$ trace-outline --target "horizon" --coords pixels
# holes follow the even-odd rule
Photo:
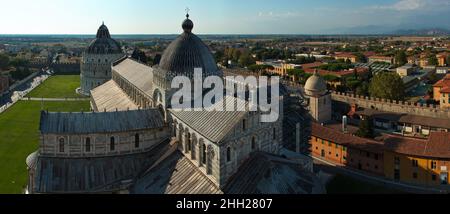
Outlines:
[[[194,32],[200,35],[267,35],[305,35],[376,34],[385,34],[396,30],[434,28],[450,29],[450,24],[446,20],[450,20],[450,2],[443,0],[352,0],[334,1],[330,0],[308,1],[270,0],[262,2],[255,0],[244,1],[232,0],[203,1],[205,0],[159,1],[135,0],[124,3],[117,0],[100,0],[92,2],[87,0],[70,1],[66,0],[43,0],[37,1],[18,0],[4,2],[4,8],[10,8],[0,14],[1,20],[9,20],[14,16],[14,22],[6,21],[0,22],[1,35],[94,35],[103,20],[113,35],[174,35],[182,32],[181,23],[185,18],[186,8],[190,8],[190,15],[195,25]],[[15,8],[20,8],[20,10],[11,10]]]

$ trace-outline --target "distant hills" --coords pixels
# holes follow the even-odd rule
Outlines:
[[[368,35],[408,35],[429,36],[441,36],[450,35],[450,30],[443,28],[404,28],[397,26],[391,26],[371,25],[366,26],[362,26],[346,28],[332,29],[327,32],[334,34],[345,34]]]
[[[445,29],[441,28],[431,28],[429,29],[423,29],[415,30],[411,29],[407,30],[400,30],[394,31],[388,34],[403,35],[414,35],[433,36],[443,36],[450,35],[450,30]]]

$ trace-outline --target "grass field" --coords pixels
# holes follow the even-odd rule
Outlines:
[[[75,92],[78,87],[80,87],[80,75],[56,75],[52,76],[47,80],[26,96],[28,97],[41,98],[75,98],[84,97]]]
[[[26,184],[28,175],[26,168],[25,160],[28,155],[37,150],[39,137],[38,130],[41,105],[41,101],[20,101],[5,112],[0,115],[0,193],[21,193],[23,188]],[[51,111],[62,111],[60,112],[74,111],[78,112],[82,110],[86,111],[90,111],[89,101],[81,101],[77,102],[44,102],[44,109]]]
[[[405,193],[394,189],[390,189],[380,185],[375,185],[371,183],[367,182],[360,181],[350,177],[342,175],[337,175],[328,183],[327,188],[327,194],[400,194]]]

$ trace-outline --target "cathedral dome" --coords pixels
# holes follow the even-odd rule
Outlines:
[[[311,96],[317,96],[324,95],[327,91],[327,85],[325,80],[315,71],[314,75],[307,79],[304,89],[305,88],[306,95]]]
[[[168,74],[172,76],[176,76],[180,75],[185,76],[192,77],[195,68],[202,68],[203,76],[217,75],[222,77],[222,73],[219,70],[212,54],[206,44],[204,44],[202,40],[191,32],[194,26],[193,22],[189,18],[188,14],[186,20],[182,23],[183,33],[174,40],[167,48],[162,55],[159,68],[163,70]]]
[[[89,46],[86,51],[89,54],[118,54],[122,53],[122,51],[120,45],[116,40],[112,39],[108,29],[103,23],[98,30],[96,37],[97,38],[93,40]]]

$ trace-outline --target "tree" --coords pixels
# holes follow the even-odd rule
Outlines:
[[[404,88],[404,84],[401,78],[397,73],[382,72],[376,75],[375,75],[370,84],[369,88],[369,92],[372,97],[374,97],[395,100],[404,100],[405,92]]]
[[[356,89],[356,94],[362,96],[369,96],[369,84],[366,82],[361,82],[363,83],[359,85]]]
[[[8,68],[10,61],[8,56],[4,54],[0,54],[0,69],[4,69]]]
[[[239,58],[238,62],[241,67],[246,67],[252,64],[254,64],[254,61],[251,56],[249,52],[245,51],[247,52],[242,53]]]
[[[428,64],[433,66],[437,66],[439,63],[438,64],[438,60],[436,56],[436,54],[435,56],[434,54],[430,56],[428,60]]]
[[[357,53],[355,54],[357,62],[364,63],[368,62],[367,61],[366,55],[365,57],[362,53]]]
[[[373,119],[369,117],[367,117],[361,120],[359,126],[359,130],[354,134],[357,136],[364,138],[373,138],[374,136],[373,123]]]
[[[136,60],[145,64],[147,64],[147,59],[148,59],[145,53],[137,48],[133,51],[133,52],[131,56],[131,58],[132,58]]]
[[[407,56],[405,52],[406,51],[401,50],[397,52],[395,56],[396,65],[398,66],[402,66],[406,64],[407,62]]]

